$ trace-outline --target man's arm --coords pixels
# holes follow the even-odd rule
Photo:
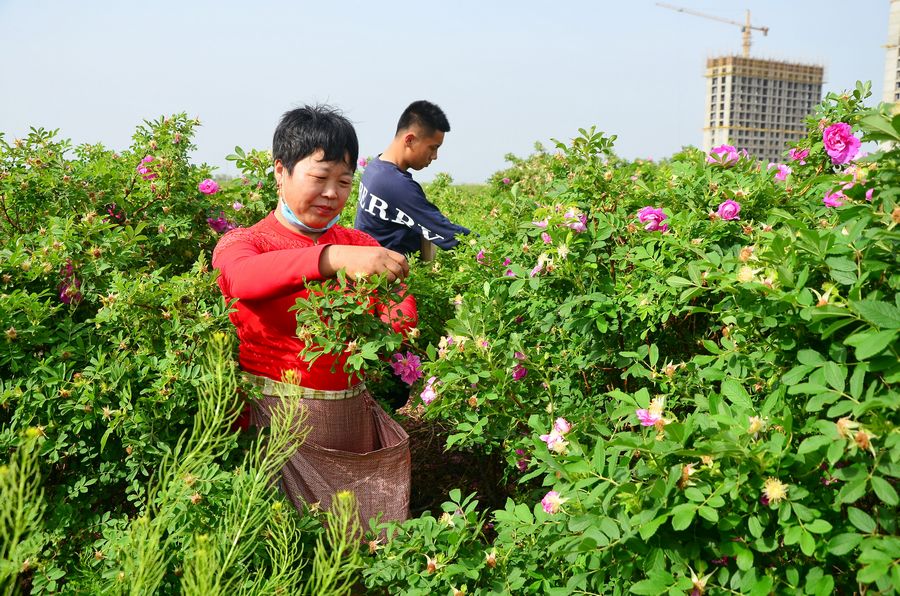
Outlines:
[[[425,239],[444,249],[454,248],[458,243],[454,235],[461,234],[469,234],[470,230],[449,220],[435,205],[428,200],[420,185],[413,180],[405,189],[407,196],[403,202],[396,202],[397,207],[410,217],[414,223],[411,227],[421,233]]]

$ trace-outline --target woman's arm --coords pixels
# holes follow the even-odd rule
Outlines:
[[[391,325],[394,331],[405,335],[410,330],[417,326],[418,320],[416,298],[411,294],[406,293],[405,286],[400,293],[402,300],[398,303],[392,304],[386,313],[383,306],[379,309],[381,320]]]
[[[257,245],[238,231],[233,231],[221,240],[213,255],[213,267],[221,271],[219,285],[228,297],[249,300],[275,297],[294,292],[306,282],[333,278],[339,269],[345,269],[350,276],[375,274],[387,272],[390,280],[406,278],[409,271],[408,263],[402,254],[377,246],[357,246],[334,244],[323,244],[307,247],[260,252]]]
[[[307,281],[317,281],[327,278],[321,272],[319,264],[322,253],[329,245],[318,245],[309,247],[261,252],[253,242],[236,232],[231,232],[236,236],[224,238],[214,250],[212,265],[221,272],[219,284],[226,296],[246,300],[251,300],[275,297],[294,292]]]
[[[338,269],[345,269],[349,277],[354,277],[358,275],[367,276],[374,274],[387,272],[389,281],[405,278],[409,272],[409,266],[405,256],[400,253],[378,246],[355,246],[334,244],[329,246],[321,253],[319,269],[325,278],[334,277]]]

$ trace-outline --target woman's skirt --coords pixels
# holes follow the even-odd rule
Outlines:
[[[262,396],[255,404],[251,420],[256,426],[268,426],[282,399],[300,399],[307,411],[306,425],[311,427],[306,439],[282,469],[282,485],[288,497],[297,509],[318,503],[324,510],[330,507],[332,497],[340,490],[352,491],[356,499],[362,531],[369,530],[369,519],[377,517],[382,521],[402,521],[409,517],[410,477],[411,466],[408,434],[380,406],[362,383],[346,391],[331,391],[315,390],[251,375],[245,375],[262,390]]]

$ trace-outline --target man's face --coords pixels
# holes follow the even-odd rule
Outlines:
[[[409,163],[411,168],[415,170],[420,170],[428,166],[433,161],[437,159],[438,151],[444,140],[444,132],[436,131],[431,136],[425,136],[425,132],[418,128],[412,131],[413,137],[409,144],[410,150],[410,156]]]
[[[276,178],[281,185],[282,196],[295,215],[307,226],[318,228],[324,227],[332,219],[341,212],[345,205],[352,187],[353,173],[345,162],[335,162],[321,161],[325,153],[319,149],[315,153],[297,162],[290,175],[280,162],[276,160],[275,167]]]

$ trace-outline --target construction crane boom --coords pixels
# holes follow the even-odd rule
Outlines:
[[[755,26],[751,24],[751,14],[749,10],[746,11],[746,19],[744,23],[737,21],[704,13],[690,9],[676,6],[667,3],[657,2],[658,6],[680,12],[738,26],[741,27],[742,37],[743,57],[749,57],[751,44],[751,31],[755,29],[762,32],[764,36],[767,36],[769,28],[762,26]]]

